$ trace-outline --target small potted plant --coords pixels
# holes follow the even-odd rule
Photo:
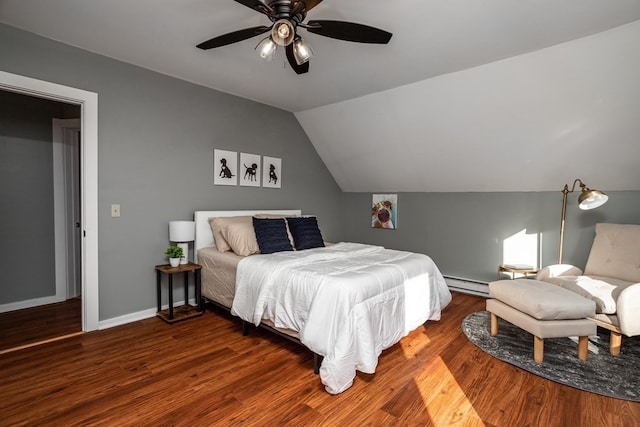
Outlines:
[[[170,264],[173,268],[179,266],[182,257],[184,256],[182,248],[181,248],[177,246],[170,246],[170,247],[166,249],[165,253],[169,258]]]

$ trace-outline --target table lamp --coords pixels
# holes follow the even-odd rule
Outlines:
[[[181,259],[180,264],[188,264],[189,248],[189,243],[195,240],[195,221],[170,221],[169,226],[169,240],[176,243],[178,247],[182,248],[184,256]]]

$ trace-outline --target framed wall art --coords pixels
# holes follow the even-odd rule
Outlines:
[[[263,164],[262,171],[263,177],[262,182],[262,186],[268,188],[281,188],[282,176],[282,160],[278,158],[263,156]]]
[[[248,186],[259,187],[261,182],[261,156],[256,154],[240,153],[240,161],[239,170],[240,168],[239,181],[241,186]]]
[[[397,194],[373,194],[372,199],[371,224],[372,228],[391,229],[397,229],[397,213],[398,209],[397,198]]]
[[[214,149],[214,185],[237,185],[238,179],[238,157],[237,152],[231,151]]]

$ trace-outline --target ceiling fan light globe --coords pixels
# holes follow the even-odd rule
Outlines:
[[[276,21],[272,27],[271,36],[274,42],[282,46],[286,46],[290,44],[294,39],[295,35],[295,28],[293,24],[287,19],[281,19]]]
[[[301,38],[298,37],[294,42],[293,49],[294,57],[298,65],[301,65],[309,61],[314,54],[313,50],[312,50],[310,45]]]
[[[260,57],[268,61],[272,60],[275,56],[277,48],[277,44],[273,41],[271,37],[266,37],[257,45],[255,49],[257,50]]]

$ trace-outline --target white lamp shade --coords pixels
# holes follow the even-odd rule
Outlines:
[[[187,242],[194,241],[195,237],[195,221],[170,221],[169,226],[169,240],[173,242]]]

